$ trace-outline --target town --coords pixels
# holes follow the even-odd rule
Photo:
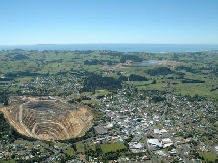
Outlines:
[[[24,57],[26,56],[33,57],[42,53],[38,51],[32,51],[31,56],[29,51],[18,51],[18,57],[24,58],[22,60],[15,60],[16,52],[9,56],[5,56],[6,52],[2,52],[2,58],[9,60],[2,69],[0,81],[2,108],[12,107],[10,97],[33,97],[40,96],[47,99],[64,98],[66,103],[78,105],[82,104],[92,108],[93,116],[93,125],[83,136],[62,140],[56,140],[50,141],[37,139],[23,135],[10,125],[4,115],[1,112],[0,133],[0,162],[8,163],[39,162],[69,163],[78,162],[100,162],[104,163],[109,162],[139,162],[156,163],[161,162],[198,163],[218,162],[218,138],[217,130],[218,124],[217,117],[218,117],[216,89],[217,76],[216,75],[215,66],[210,67],[214,60],[209,57],[207,63],[199,60],[199,64],[194,64],[192,60],[186,64],[186,60],[199,54],[190,54],[183,53],[177,56],[177,61],[151,61],[141,62],[141,60],[134,64],[149,64],[144,67],[135,67],[125,63],[132,63],[131,59],[139,60],[139,56],[149,60],[151,57],[160,58],[161,54],[124,54],[116,52],[106,51],[87,51],[64,52],[68,54],[62,56],[62,50],[55,53],[52,51],[43,52],[50,56],[42,64],[49,69],[49,65],[56,68],[42,73],[40,69],[35,73],[27,71],[19,71],[14,67],[12,72],[8,72],[7,67],[12,63],[31,64],[35,65],[35,61]],[[112,65],[108,64],[108,60],[103,60],[99,62],[98,58],[105,58],[109,59],[112,55]],[[80,57],[76,63],[68,60],[68,56],[73,57]],[[209,55],[215,57],[212,52],[199,53],[200,57]],[[172,59],[175,55],[171,53],[165,55],[166,58]],[[190,63],[196,66],[202,65],[202,68],[188,67]],[[69,64],[73,64],[69,68],[64,70],[61,67]],[[52,56],[61,57],[61,60],[53,61]],[[193,91],[193,89],[198,89],[199,94]],[[89,59],[91,53],[95,59]],[[124,63],[119,63],[120,59]]]
[[[203,100],[198,100],[194,101],[192,98],[188,97],[177,96],[172,94],[155,91],[150,91],[139,94],[136,89],[130,87],[127,89],[120,89],[115,93],[103,96],[101,99],[96,99],[96,96],[88,96],[93,100],[98,100],[100,104],[96,105],[95,108],[102,112],[103,116],[98,119],[94,124],[95,137],[91,137],[73,144],[65,142],[63,143],[57,141],[53,142],[29,141],[21,139],[11,143],[8,135],[1,140],[0,159],[14,159],[19,162],[31,160],[54,162],[69,159],[68,162],[99,162],[104,161],[104,157],[111,159],[115,162],[168,162],[172,161],[183,162],[192,162],[206,160],[217,159],[218,149],[218,141],[217,132],[215,126],[211,125],[215,123],[217,119],[217,104],[211,101]],[[97,154],[88,150],[97,151],[99,145],[101,152]],[[109,152],[113,152],[108,157],[104,156]],[[44,81],[44,78],[37,78],[39,83],[40,79]],[[107,151],[109,147],[111,151]],[[207,159],[206,155],[210,155]],[[30,84],[25,87],[29,87]],[[120,151],[118,155],[117,151]]]

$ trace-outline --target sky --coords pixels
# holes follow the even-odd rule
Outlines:
[[[218,44],[218,0],[0,0],[0,45],[22,45],[45,44],[100,44],[114,43],[167,44]]]

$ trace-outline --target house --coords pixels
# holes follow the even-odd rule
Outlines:
[[[163,144],[173,143],[173,141],[169,138],[163,138],[161,142]]]
[[[133,144],[129,146],[129,149],[144,149],[144,146],[140,143],[136,143],[138,144]]]
[[[169,146],[173,145],[173,141],[169,138],[166,138],[162,139],[161,143],[163,146],[163,148],[169,147]]]
[[[167,132],[167,130],[165,129],[154,129],[154,134],[159,134],[160,135],[168,133]]]
[[[215,149],[218,153],[218,146],[215,146]]]
[[[169,154],[176,155],[177,154],[177,150],[175,149],[170,150],[172,151],[168,151]]]
[[[161,150],[156,153],[160,156],[168,156]]]
[[[163,148],[164,148],[168,147],[174,144],[172,143],[165,143],[167,144],[163,144]]]

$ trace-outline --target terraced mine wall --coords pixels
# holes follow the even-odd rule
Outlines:
[[[77,106],[69,104],[62,99],[58,98],[58,99],[54,98],[50,99],[51,98],[46,98],[42,99],[41,97],[17,97],[11,100],[10,106],[1,109],[5,117],[8,121],[19,133],[23,135],[41,140],[63,140],[83,136],[87,130],[88,130],[92,127],[93,123],[92,124],[93,117],[92,113],[88,107],[84,106]]]

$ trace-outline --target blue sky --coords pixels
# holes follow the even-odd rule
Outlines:
[[[0,45],[18,45],[37,44],[41,43],[46,44],[75,44],[98,43],[134,43],[157,44],[218,44],[218,0],[0,0]]]

